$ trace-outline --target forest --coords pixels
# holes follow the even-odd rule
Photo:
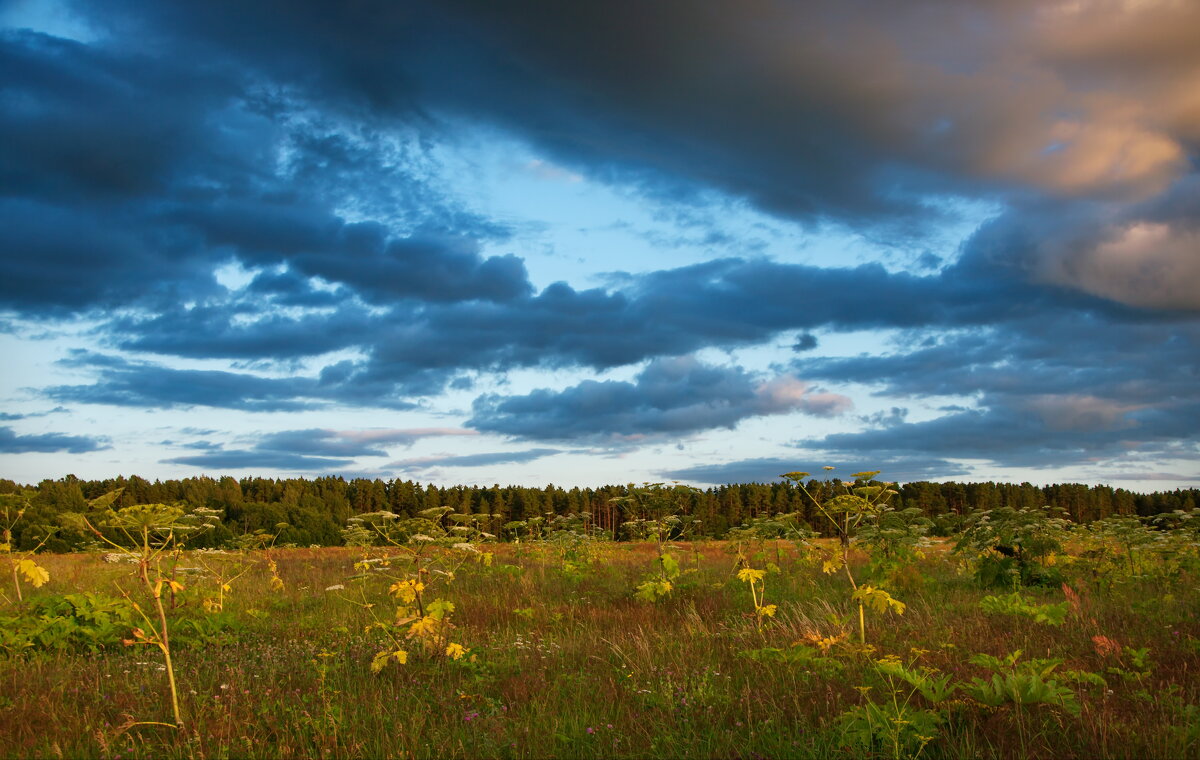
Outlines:
[[[502,526],[541,517],[588,514],[594,530],[605,531],[618,540],[627,539],[620,500],[629,494],[630,485],[564,489],[552,484],[542,488],[496,485],[443,487],[406,480],[315,478],[199,477],[152,481],[136,476],[91,481],[68,476],[43,480],[34,487],[0,479],[0,492],[23,502],[25,515],[13,530],[14,550],[28,550],[40,545],[47,551],[67,552],[88,547],[92,537],[62,517],[87,511],[89,501],[120,489],[114,509],[137,504],[160,503],[213,510],[221,517],[216,529],[196,538],[195,547],[224,545],[234,536],[263,532],[275,535],[279,545],[334,546],[344,544],[342,531],[353,516],[385,510],[405,519],[432,507],[450,507],[454,512],[492,515],[497,534],[506,539]],[[932,520],[932,535],[955,534],[965,516],[982,510],[1049,506],[1080,525],[1112,516],[1147,516],[1195,508],[1200,502],[1200,488],[1141,494],[1118,488],[1077,484],[941,483],[923,481],[898,484],[892,505],[897,511],[915,507]],[[799,513],[810,528],[820,532],[827,528],[811,501],[794,483],[785,482],[726,485],[682,492],[680,512],[691,519],[691,538],[718,538],[749,520],[786,513]],[[842,485],[840,479],[810,480],[805,487],[819,500]]]

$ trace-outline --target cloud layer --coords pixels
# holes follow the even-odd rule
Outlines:
[[[257,415],[378,408],[393,416],[435,408],[481,433],[507,439],[630,446],[735,430],[745,421],[806,414],[837,422],[837,432],[800,438],[781,432],[764,456],[674,469],[701,479],[783,460],[781,445],[840,461],[872,459],[931,476],[962,474],[967,460],[1003,467],[1048,468],[1119,462],[1127,472],[1156,457],[1196,465],[1200,399],[1200,7],[1170,1],[809,3],[619,2],[593,7],[528,0],[500,7],[481,1],[170,3],[120,0],[106,4],[64,2],[80,40],[19,28],[0,29],[0,226],[0,309],[6,323],[45,328],[89,324],[87,339],[60,351],[53,381],[27,383],[29,396],[77,408],[222,409]],[[455,145],[496,140],[538,156],[522,170],[545,181],[602,187],[670,218],[679,240],[704,239],[687,263],[650,262],[636,273],[610,271],[599,238],[585,238],[578,277],[546,285],[515,250],[530,250],[537,224],[479,210],[474,187],[442,162]],[[300,421],[165,461],[186,466],[319,470],[348,467],[429,435],[366,438]],[[721,213],[736,208],[808,233],[869,242],[884,254],[818,261],[802,248],[768,257]],[[3,452],[89,452],[109,444],[98,436],[35,433],[15,410],[0,441]],[[559,449],[440,455],[444,466],[530,463]],[[954,250],[929,251],[941,228],[963,224],[971,207],[995,211]],[[838,334],[865,331],[890,335],[886,350],[856,357],[836,354]],[[771,370],[696,359],[709,349],[772,352]],[[899,408],[923,406],[922,414],[847,415],[862,389]],[[556,387],[506,387],[512,373],[595,373]],[[632,382],[601,377],[613,369],[637,373]]]

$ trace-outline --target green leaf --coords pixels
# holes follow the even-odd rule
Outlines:
[[[669,554],[664,553],[660,559],[665,576],[672,579],[678,577],[680,573],[679,563]]]

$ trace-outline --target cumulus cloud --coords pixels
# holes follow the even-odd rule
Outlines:
[[[1009,278],[1070,288],[1144,310],[1200,311],[1200,195],[1200,174],[1177,183],[1169,192],[1139,204],[1089,203],[1044,203],[1037,208],[1017,206],[981,228],[965,246],[963,258],[955,272],[958,276],[976,277],[986,270],[1005,272]]]
[[[798,412],[822,416],[836,415],[851,407],[849,398],[813,390],[806,384],[788,376],[763,380],[740,368],[708,366],[691,356],[652,360],[633,382],[588,380],[559,392],[543,389],[519,396],[485,395],[476,400],[468,425],[478,430],[533,440],[580,440],[635,441],[651,436],[691,434],[706,429],[735,427],[742,419]]]

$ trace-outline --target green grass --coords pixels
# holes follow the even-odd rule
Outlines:
[[[475,661],[417,657],[372,675],[370,661],[383,645],[379,633],[366,631],[371,616],[339,596],[354,593],[356,549],[272,550],[286,588],[273,592],[262,563],[232,585],[222,617],[227,628],[188,635],[207,616],[200,607],[203,576],[180,576],[188,587],[171,613],[184,729],[128,724],[170,720],[170,700],[157,649],[114,645],[97,652],[32,650],[0,658],[0,755],[7,757],[195,758],[358,757],[641,758],[892,757],[897,746],[853,744],[840,717],[869,700],[884,704],[893,693],[873,663],[886,654],[949,674],[958,682],[988,675],[967,659],[977,653],[1063,659],[1057,670],[1101,673],[1109,687],[1072,683],[1080,715],[1046,704],[988,708],[960,693],[937,707],[901,688],[896,697],[913,709],[932,709],[945,720],[927,744],[909,743],[898,750],[923,757],[1200,758],[1200,595],[1193,573],[1100,585],[1088,581],[1086,567],[1067,567],[1069,582],[1083,592],[1083,603],[1060,627],[980,611],[979,599],[995,590],[978,589],[944,552],[933,551],[893,594],[909,605],[903,616],[867,612],[867,648],[855,645],[857,610],[851,607],[845,579],[784,558],[782,573],[766,576],[766,600],[779,610],[760,632],[747,586],[734,578],[734,559],[718,541],[679,550],[685,573],[670,598],[652,605],[632,599],[633,588],[654,560],[652,545],[608,545],[583,576],[564,576],[554,553],[530,547],[498,546],[494,565],[468,564],[434,594],[456,603],[454,639],[469,647]],[[26,606],[41,597],[90,590],[118,596],[121,587],[138,599],[130,566],[105,564],[98,555],[39,556],[51,583],[27,594]],[[773,648],[786,651],[848,633],[817,659],[785,661],[745,653]],[[384,618],[394,606],[383,583],[373,583],[369,597]],[[1061,589],[1023,590],[1035,604],[1063,602]],[[1125,648],[1122,654],[1101,654],[1092,636],[1105,635]],[[1150,670],[1135,672],[1128,651],[1148,647]],[[778,558],[772,547],[754,567]]]

